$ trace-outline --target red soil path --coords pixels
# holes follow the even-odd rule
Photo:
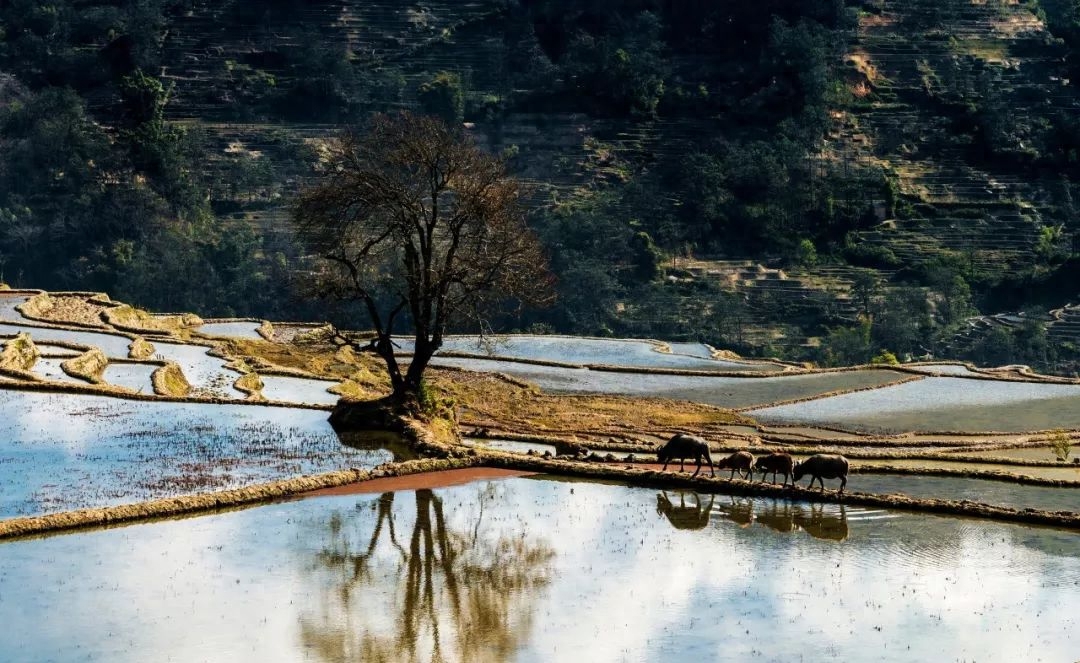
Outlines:
[[[302,497],[379,493],[398,491],[439,488],[466,484],[478,480],[511,478],[537,474],[533,472],[484,467],[467,468],[421,473],[397,477],[386,477],[332,488],[322,489],[301,494]]]

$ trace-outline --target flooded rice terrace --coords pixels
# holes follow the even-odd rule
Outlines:
[[[441,351],[485,355],[500,359],[518,359],[548,361],[581,365],[602,365],[656,369],[670,369],[719,372],[773,372],[785,370],[783,365],[764,361],[734,361],[714,358],[706,345],[695,343],[676,343],[670,344],[631,339],[608,339],[537,335],[494,335],[482,338],[473,336],[450,336],[445,339]],[[407,339],[396,339],[403,352],[411,352],[412,342]]]
[[[0,659],[13,661],[74,660],[116,661],[175,660],[348,661],[358,660],[581,661],[636,660],[886,660],[1073,660],[1080,609],[1080,549],[1073,534],[1014,525],[829,505],[812,505],[542,479],[506,479],[443,489],[311,498],[215,515],[1,544],[0,553],[0,618],[8,633],[0,642]]]
[[[619,372],[535,365],[495,360],[447,357],[437,357],[432,360],[433,365],[501,373],[532,382],[543,389],[562,393],[600,393],[680,399],[724,407],[738,408],[821,395],[834,391],[885,385],[911,376],[904,373],[882,369],[764,377],[732,377]]]
[[[310,404],[335,404],[340,397],[327,390],[338,382],[297,377],[270,375],[262,375],[260,378],[263,384],[262,393],[268,400]]]
[[[4,422],[4,433],[0,438],[0,518],[42,514],[87,507],[99,507],[238,487],[306,474],[351,468],[370,468],[393,459],[389,451],[377,448],[355,448],[343,445],[328,424],[326,411],[258,406],[134,401],[98,396],[0,390],[0,416]]]
[[[764,423],[774,423],[845,426],[855,429],[894,432],[913,431],[993,431],[1016,432],[1065,428],[1070,429],[1080,428],[1080,385],[982,380],[946,377],[930,377],[923,379],[882,388],[834,396],[808,402],[751,410],[746,414]]]
[[[229,322],[216,322],[206,323],[196,328],[196,331],[202,334],[213,337],[224,337],[239,338],[251,340],[263,340],[263,337],[257,332],[262,322],[244,321],[231,321]]]
[[[247,397],[245,393],[236,389],[233,385],[236,379],[240,377],[240,373],[226,367],[228,360],[210,355],[211,348],[198,345],[191,345],[154,341],[155,358],[172,361],[178,364],[187,380],[196,391],[201,394],[242,400]]]
[[[99,332],[70,330],[43,326],[42,327],[19,324],[0,323],[0,335],[15,335],[19,333],[27,333],[35,343],[61,342],[70,343],[76,343],[87,346],[94,346],[100,349],[109,357],[124,358],[128,356],[131,339],[121,335]]]

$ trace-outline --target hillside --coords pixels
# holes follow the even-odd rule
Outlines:
[[[69,2],[51,10],[20,2],[0,10],[5,26],[0,61],[4,156],[0,165],[0,246],[4,278],[15,285],[107,289],[147,307],[284,318],[327,317],[321,307],[291,298],[290,275],[303,270],[305,261],[288,228],[290,198],[313,177],[320,142],[375,113],[404,109],[441,115],[508,160],[516,174],[531,185],[530,213],[549,249],[563,295],[555,308],[498,323],[508,328],[697,339],[756,353],[834,364],[863,362],[886,350],[901,356],[948,355],[995,363],[1022,362],[1070,372],[1079,336],[1071,330],[1075,173],[1080,137],[1072,75],[1075,30],[1069,2],[1019,4],[989,0],[729,3],[716,9],[695,3],[429,2],[328,0],[218,3],[192,0],[133,3]]]

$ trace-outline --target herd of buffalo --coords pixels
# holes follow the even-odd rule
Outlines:
[[[787,484],[789,476],[793,485],[807,475],[811,477],[810,488],[816,480],[824,491],[824,479],[840,479],[840,495],[846,486],[849,463],[843,456],[834,454],[817,454],[797,463],[789,453],[774,453],[756,459],[749,451],[737,451],[714,465],[707,444],[702,438],[679,432],[658,450],[658,460],[663,463],[664,471],[670,462],[676,459],[680,460],[680,470],[684,469],[685,459],[691,458],[696,460],[695,476],[700,472],[703,458],[708,464],[713,477],[716,469],[731,469],[731,479],[737,470],[742,478],[752,480],[754,469],[762,473],[762,481],[770,471],[774,482],[778,473],[784,475],[783,485]]]

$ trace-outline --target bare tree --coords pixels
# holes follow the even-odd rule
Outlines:
[[[349,132],[328,144],[323,181],[300,195],[293,214],[301,239],[323,262],[314,282],[319,295],[363,302],[376,333],[374,349],[387,364],[395,399],[401,402],[416,398],[428,362],[441,345],[449,325],[470,317],[478,319],[494,306],[509,301],[537,305],[547,303],[552,296],[551,279],[540,243],[525,224],[519,182],[506,174],[503,163],[436,118],[406,114],[377,115],[366,134]],[[391,338],[404,313],[412,324],[414,339],[413,356],[406,370],[400,367]]]

